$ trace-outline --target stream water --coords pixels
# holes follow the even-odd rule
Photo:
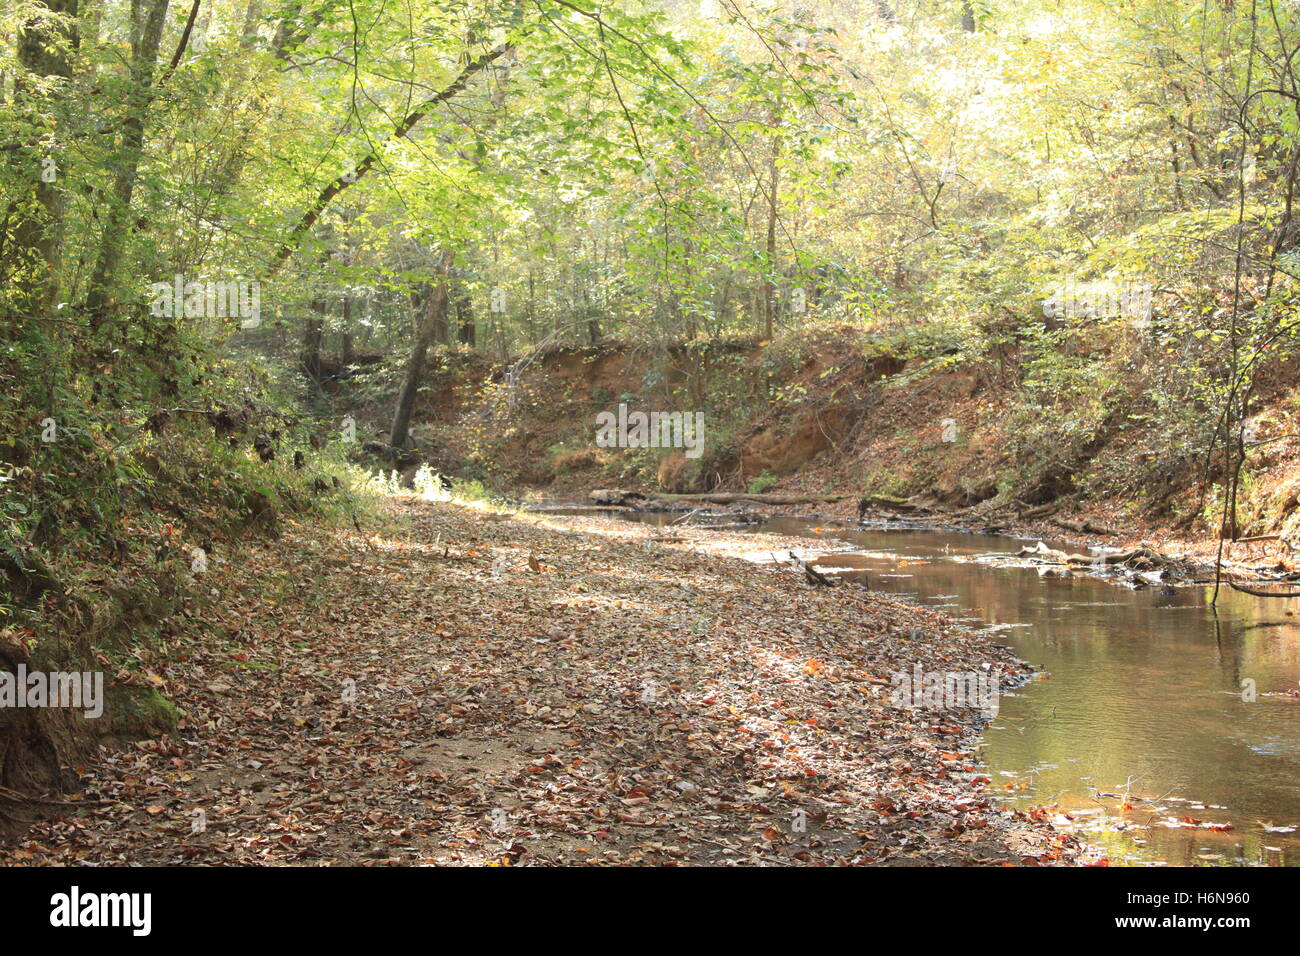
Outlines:
[[[1095,576],[1047,577],[1013,557],[1027,540],[939,530],[856,530],[781,517],[753,526],[754,531],[806,537],[819,569],[835,569],[868,587],[940,609],[974,627],[996,629],[996,640],[1044,672],[1043,678],[1001,695],[999,712],[984,734],[981,754],[999,799],[1020,807],[1056,807],[1052,819],[1104,851],[1113,865],[1300,865],[1300,601],[1258,598],[1234,591],[1221,593],[1216,614],[1203,587],[1149,587],[1138,591]],[[620,513],[620,517],[665,523],[679,516]]]

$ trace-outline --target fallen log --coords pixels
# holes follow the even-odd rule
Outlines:
[[[1095,564],[1099,563],[1107,565],[1126,564],[1141,559],[1148,561],[1154,566],[1167,566],[1173,564],[1173,560],[1147,546],[1143,545],[1127,551],[1094,556],[1084,555],[1071,555],[1069,559],[1070,563],[1081,564]]]
[[[648,496],[639,492],[616,489],[597,489],[589,492],[589,499],[598,504],[626,504],[636,501],[644,501],[651,497],[657,500],[671,500],[700,501],[712,504],[728,504],[748,502],[770,505],[791,505],[832,503],[850,497],[846,495],[817,496],[813,495],[786,495],[747,493],[656,494]]]
[[[1125,551],[1109,554],[1093,555],[1071,554],[1046,547],[1041,541],[1033,547],[1024,547],[1018,553],[1018,557],[1035,557],[1042,558],[1052,563],[1080,565],[1119,565],[1141,560],[1155,567],[1166,567],[1176,564],[1174,560],[1145,545]]]
[[[868,510],[873,507],[899,512],[909,513],[924,512],[933,510],[929,505],[917,502],[913,499],[905,499],[883,495],[867,495],[859,499],[858,506],[858,522],[862,522]]]
[[[1234,544],[1243,543],[1251,543],[1274,540],[1278,541],[1284,545],[1290,550],[1295,550],[1295,545],[1282,534],[1266,534],[1234,539],[1230,543]]]
[[[1061,505],[1058,503],[1035,507],[1031,507],[1017,512],[1017,517],[1022,520],[1032,520],[1047,517],[1054,514],[1060,510]]]
[[[624,505],[634,501],[644,501],[646,496],[638,492],[627,491],[615,489],[597,489],[590,492],[588,496],[595,504],[606,505]]]
[[[860,504],[899,510],[913,510],[919,507],[913,500],[884,495],[868,495],[860,498]]]
[[[1053,518],[1051,523],[1066,530],[1081,534],[1092,534],[1102,536],[1117,534],[1114,530],[1093,524],[1090,519],[1086,519],[1081,522],[1073,522],[1063,519]]]

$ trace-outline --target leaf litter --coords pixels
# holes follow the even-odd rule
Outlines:
[[[983,720],[977,710],[901,709],[890,704],[891,674],[912,669],[995,673],[1004,686],[1029,677],[1032,670],[986,636],[937,612],[852,586],[817,588],[785,565],[757,566],[739,557],[757,545],[775,551],[795,544],[779,537],[681,528],[665,543],[653,528],[591,516],[502,516],[448,503],[395,499],[385,505],[382,534],[288,526],[280,540],[247,546],[234,559],[214,565],[188,613],[191,623],[168,661],[151,661],[152,676],[182,713],[179,733],[104,751],[98,764],[81,769],[85,808],[36,824],[23,841],[0,852],[5,864],[402,865],[1065,865],[1081,858],[1080,842],[1038,814],[999,807],[973,751]]]

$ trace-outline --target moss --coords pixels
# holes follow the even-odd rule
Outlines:
[[[155,688],[124,684],[115,684],[107,689],[106,702],[102,735],[134,740],[150,738],[160,733],[175,734],[181,716],[175,705]]]

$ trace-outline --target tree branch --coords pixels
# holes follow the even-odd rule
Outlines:
[[[295,252],[304,235],[309,231],[332,201],[336,197],[372,170],[379,161],[378,150],[372,150],[348,172],[341,174],[322,189],[315,200],[293,228],[277,251],[264,277],[273,277]],[[463,90],[473,76],[511,50],[510,44],[501,44],[468,63],[452,83],[434,96],[426,100],[394,128],[393,138],[403,138],[438,104],[450,99]]]
[[[161,88],[176,70],[188,46],[194,25],[196,21],[202,0],[193,0],[186,23],[174,54],[165,72],[158,80],[157,87]]]

